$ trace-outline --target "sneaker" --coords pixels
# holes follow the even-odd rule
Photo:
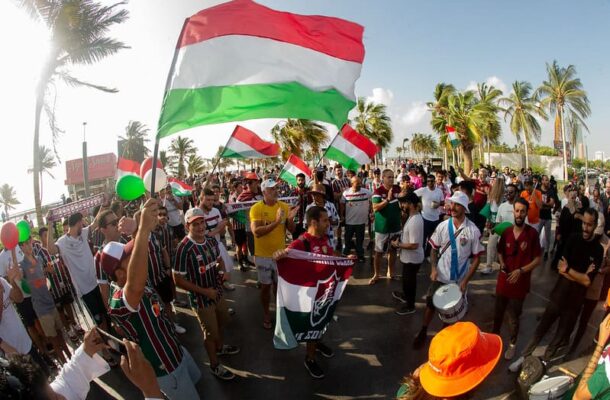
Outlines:
[[[509,370],[509,371],[514,373],[518,372],[520,368],[524,361],[524,357],[522,356],[520,356],[517,360],[510,364],[508,368]]]
[[[392,291],[391,293],[392,297],[402,303],[406,303],[406,300],[403,293],[399,291]]]
[[[174,323],[174,328],[177,334],[182,334],[186,333],[186,329],[178,324],[176,323]]]
[[[233,291],[235,290],[235,286],[231,283],[227,281],[224,281],[223,284],[223,288],[228,291]]]
[[[423,328],[422,328],[415,337],[413,342],[412,345],[413,349],[417,350],[422,348],[426,342],[427,338],[427,329]]]
[[[222,347],[217,353],[218,356],[229,355],[234,355],[239,353],[241,349],[237,346],[229,345],[223,345]]]
[[[305,366],[307,370],[312,377],[317,379],[321,379],[325,376],[323,371],[320,367],[315,360],[308,360],[306,359],[304,363]]]
[[[318,342],[316,346],[316,351],[322,354],[325,358],[330,358],[334,356],[334,352],[332,349],[321,342]]]
[[[218,378],[224,380],[231,380],[235,378],[235,377],[234,373],[229,370],[224,366],[221,364],[219,364],[215,367],[210,367],[212,374]]]
[[[506,360],[510,360],[515,356],[516,346],[515,344],[509,344],[509,345],[504,355],[504,357]]]
[[[481,274],[486,275],[491,274],[493,271],[491,267],[486,267],[488,268],[481,269],[480,272]]]
[[[395,314],[402,316],[412,314],[416,312],[416,310],[414,307],[410,307],[405,305],[395,311]]]

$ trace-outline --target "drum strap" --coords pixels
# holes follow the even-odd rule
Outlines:
[[[455,234],[454,230],[452,218],[450,218],[448,223],[449,237],[449,244],[451,248],[451,260],[450,279],[457,282],[464,272],[468,263],[468,258],[464,263],[460,269],[458,263],[459,261],[458,254],[458,250],[456,240],[459,234],[462,232],[463,228],[462,226]],[[446,245],[444,251],[447,247]]]

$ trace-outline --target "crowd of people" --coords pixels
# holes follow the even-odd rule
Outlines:
[[[289,249],[354,258],[359,266],[366,264],[369,250],[372,269],[369,286],[384,278],[401,281],[402,290],[389,293],[398,303],[397,316],[416,314],[417,276],[422,266],[431,265],[421,326],[411,343],[416,350],[427,345],[428,329],[439,309],[434,298],[441,289],[455,284],[466,308],[469,283],[476,273],[497,275],[492,333],[482,333],[474,324],[443,319],[446,327],[430,341],[429,362],[407,377],[397,397],[405,399],[426,398],[457,398],[475,389],[493,369],[501,356],[513,361],[509,370],[517,372],[557,320],[558,326],[542,360],[548,363],[574,355],[600,298],[606,298],[605,275],[610,265],[608,254],[610,230],[610,181],[592,188],[576,182],[567,184],[560,199],[556,180],[545,175],[483,165],[467,177],[461,168],[444,170],[427,164],[405,163],[383,168],[363,167],[359,171],[346,170],[340,165],[316,167],[312,176],[297,175],[294,188],[278,178],[279,169],[204,174],[185,179],[193,188],[190,196],[176,197],[169,186],[160,190],[157,197],[126,202],[106,196],[103,205],[71,215],[60,225],[51,222],[37,230],[37,235],[0,254],[0,348],[9,361],[4,370],[17,371],[24,362],[37,366],[36,379],[53,382],[39,390],[72,398],[85,398],[90,380],[120,364],[125,373],[147,397],[198,398],[196,386],[202,372],[179,338],[187,330],[177,323],[175,305],[190,307],[197,317],[210,366],[209,373],[221,380],[232,380],[236,375],[223,361],[241,351],[238,345],[224,343],[224,333],[233,313],[224,295],[236,289],[231,282],[234,271],[256,270],[260,296],[262,329],[274,329],[270,308],[278,282],[277,262]],[[548,260],[558,276],[535,332],[525,334],[530,341],[520,354],[516,354],[521,314],[532,283],[532,271]],[[304,367],[314,379],[325,375],[315,356],[333,357],[334,351],[320,340],[307,342]],[[500,336],[505,315],[510,335],[504,347]],[[0,377],[0,392],[16,388],[10,379]],[[186,293],[189,302],[179,304],[177,288]],[[90,320],[95,326],[85,333],[82,324]],[[236,212],[226,205],[248,203]],[[26,391],[25,375],[16,379]],[[594,390],[579,386],[577,395]]]

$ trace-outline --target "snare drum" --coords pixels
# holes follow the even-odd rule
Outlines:
[[[448,323],[453,323],[457,322],[463,318],[467,311],[467,303],[458,285],[454,283],[450,283],[442,286],[434,292],[433,300],[433,304],[437,310],[441,321]]]
[[[555,377],[544,379],[531,386],[529,393],[529,400],[545,400],[560,399],[569,390],[573,383],[573,378],[568,376],[559,376]]]

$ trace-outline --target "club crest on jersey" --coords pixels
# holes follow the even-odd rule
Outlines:
[[[310,315],[310,321],[312,326],[315,326],[325,320],[332,305],[339,280],[336,271],[332,271],[334,273],[324,280],[318,280],[316,294],[313,301],[311,314]]]

